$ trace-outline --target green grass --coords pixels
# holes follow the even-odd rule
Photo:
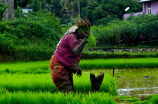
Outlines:
[[[53,93],[53,94],[49,92],[17,92],[12,93],[3,91],[3,93],[0,93],[0,104],[116,104],[115,100],[112,96],[107,93],[102,92],[96,93],[98,92],[93,93],[89,92],[88,94],[76,93],[75,93],[74,97],[72,93],[65,94],[61,93]]]
[[[50,72],[49,74],[1,74],[0,77],[1,81],[0,84],[0,88],[5,88],[7,90],[12,92],[17,91],[35,91],[49,91],[53,93],[58,91],[55,86],[52,80]],[[78,77],[75,75],[73,76],[75,91],[76,92],[86,93],[90,91],[91,91],[90,74],[88,73],[82,73],[84,74],[80,77]],[[100,88],[100,91],[103,92],[108,92],[109,94],[116,95],[117,93],[116,89],[117,89],[116,83],[114,78],[110,75],[109,74],[105,74],[104,79]]]
[[[114,65],[116,69],[117,68],[119,69],[136,68],[157,68],[158,66],[158,58],[137,58],[133,59],[105,59],[107,60],[103,59],[87,60],[81,60],[80,65],[82,69],[112,69]]]
[[[136,58],[134,59],[103,59],[87,60],[81,60],[80,65],[83,71],[84,70],[101,69],[112,69],[114,65],[117,69],[138,68],[158,68],[158,58]],[[6,71],[6,69],[8,69],[10,73],[22,72],[23,73],[45,73],[43,72],[49,73],[49,69],[50,69],[49,65],[49,61],[39,61],[35,62],[25,62],[9,63],[1,63],[0,66],[0,72],[2,73]]]
[[[158,94],[154,95],[151,97],[151,100],[152,104],[158,104]]]
[[[32,72],[40,72],[38,73],[43,72],[50,72],[49,61],[39,61],[35,62],[23,62],[9,63],[0,63],[1,68],[0,66],[0,72],[5,72],[7,68],[8,70],[9,68],[9,72],[13,73],[20,72],[29,73],[30,72],[34,73]]]

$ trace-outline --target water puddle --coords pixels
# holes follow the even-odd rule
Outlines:
[[[116,82],[118,86],[118,94],[121,95],[139,96],[144,95],[148,95],[157,94],[158,92],[158,70],[156,69],[129,69],[125,70],[121,70],[115,71]]]
[[[149,88],[145,87],[146,88],[122,88],[118,89],[118,95],[123,95],[132,96],[136,96],[149,95],[157,94],[158,92],[158,87],[153,87]]]

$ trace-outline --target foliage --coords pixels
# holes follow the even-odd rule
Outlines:
[[[125,9],[126,7],[130,7],[129,13],[138,12],[142,11],[142,4],[138,3],[138,1],[132,0],[123,0],[125,1],[119,0],[90,0],[92,1],[86,0],[79,0],[80,6],[81,17],[89,19],[93,25],[103,24],[106,25],[106,22],[117,18],[121,19],[123,18],[123,14],[125,14]],[[19,7],[27,7],[29,3],[30,5],[29,9],[30,8],[31,8],[35,11],[46,9],[50,12],[55,14],[57,17],[61,18],[61,23],[63,24],[67,24],[68,22],[72,22],[70,18],[72,17],[76,17],[79,13],[78,8],[78,0],[16,0]]]
[[[53,84],[52,79],[49,73],[43,74],[45,73],[37,74],[24,74],[18,73],[12,74],[2,73],[4,74],[0,74],[0,78],[4,80],[1,82],[0,88],[4,88],[10,91],[10,92],[19,91],[19,90],[24,92],[29,91],[34,91],[32,92],[41,91],[46,91],[54,93],[58,91],[55,85]],[[90,80],[86,80],[90,78],[90,73],[83,73],[81,77],[79,79],[75,74],[73,78],[74,84],[75,92],[82,93],[86,93],[91,92],[91,84]],[[117,87],[115,81],[115,79],[110,75],[105,73],[103,81],[100,87],[100,92],[109,93],[111,95],[117,95],[117,90],[116,92]],[[45,70],[49,70],[51,69],[47,69]],[[95,73],[93,74],[97,74],[99,73]],[[110,80],[105,80],[108,79]],[[23,83],[26,82],[28,83]],[[7,79],[7,83],[6,81]]]
[[[84,7],[82,7],[81,13],[83,17],[88,17],[88,18],[91,22],[93,25],[97,25],[100,23],[101,24],[106,25],[106,22],[111,20],[119,18],[119,19],[123,19],[123,14],[125,14],[125,9],[126,7],[130,7],[130,10],[127,12],[137,12],[142,11],[142,5],[137,2],[139,1],[129,0],[123,0],[125,1],[119,0],[101,0],[103,1],[93,0],[95,1],[91,2]],[[99,22],[99,23],[97,21],[102,21],[104,22]]]
[[[90,59],[82,60],[81,59],[80,66],[82,70],[86,70],[90,69],[88,70],[99,69],[112,69],[114,65],[117,69],[128,69],[129,67],[132,68],[158,68],[158,58],[138,58],[132,59],[122,58],[120,59],[92,59],[94,60]],[[50,68],[49,65],[49,61],[42,61],[38,62],[29,62],[15,63],[11,63],[13,64],[9,63],[5,64],[6,63],[1,64],[0,71],[0,72],[4,72],[7,69],[9,69],[9,72],[12,73],[19,71],[20,72],[26,72],[35,71],[39,69],[44,70],[46,70]],[[49,71],[50,70],[46,71],[49,72]],[[19,67],[20,66],[22,67]],[[24,66],[26,67],[23,67]]]
[[[85,45],[88,47],[96,47],[96,42],[97,44],[96,40],[96,36],[95,38],[93,34],[92,33],[88,39],[88,44]]]
[[[151,97],[151,100],[152,104],[157,104],[158,102],[158,94],[154,95]]]
[[[1,53],[3,53],[8,52],[9,54],[9,52],[14,50],[15,48],[14,43],[14,39],[16,39],[16,37],[15,37],[10,34],[6,32],[4,34],[0,34],[0,49]]]
[[[123,58],[119,59],[97,59],[93,60],[89,59],[85,60],[81,60],[80,65],[82,70],[83,69],[90,69],[88,70],[93,69],[112,69],[114,65],[116,67],[114,68],[121,69],[126,69],[130,67],[131,68],[154,68],[158,67],[157,58],[138,58],[132,59]]]
[[[22,8],[18,7],[17,6],[17,10],[15,12],[15,16],[16,18],[20,18],[24,17],[24,15],[22,11]]]
[[[17,19],[13,21],[8,23],[10,25],[14,26],[15,30],[16,31],[20,33],[21,31],[21,36],[20,38],[26,37],[29,38],[33,36],[40,37],[40,38],[42,37],[49,38],[54,40],[58,40],[59,39],[57,35],[60,33],[61,33],[61,28],[59,22],[59,21],[55,16],[54,14],[45,13],[45,11],[40,11],[38,12],[30,12],[30,13],[26,19]]]
[[[112,96],[107,93],[103,93],[103,92],[100,93],[96,92],[94,93],[90,92],[86,94],[79,93],[75,93],[75,95],[74,95],[71,93],[63,94],[65,93],[56,93],[52,94],[51,92],[41,92],[43,91],[37,92],[29,92],[31,91],[26,92],[22,92],[18,91],[13,93],[8,92],[4,94],[0,98],[0,103],[3,104],[8,104],[19,103],[23,103],[32,104],[30,103],[37,104],[45,104],[43,103],[50,104],[67,104],[65,103],[72,104],[88,104],[86,103],[95,104],[105,104],[103,103],[110,104],[117,104],[115,100]]]
[[[1,53],[1,61],[26,61],[46,60],[50,58],[56,48],[56,44],[58,43],[60,37],[58,36],[62,34],[62,32],[61,27],[59,23],[61,21],[53,14],[51,14],[46,11],[41,11],[34,13],[35,12],[30,12],[27,16],[27,18],[16,18],[16,19],[12,21],[8,21],[0,22],[0,36],[1,40],[0,45],[1,46],[0,48],[3,53]],[[7,51],[9,53],[4,53]]]
[[[116,20],[110,21],[105,27],[104,25],[94,26],[91,27],[91,33],[95,36],[98,43],[97,42],[97,46],[115,45],[119,47],[131,46],[135,46],[139,44],[148,45],[158,45],[157,38],[158,30],[157,32],[158,27],[158,23],[157,18],[158,20],[158,15],[148,15],[142,16],[140,15],[136,17],[130,17],[125,21],[120,20]],[[142,35],[143,37],[143,38],[141,37]],[[148,22],[149,21],[151,22]]]
[[[4,6],[2,3],[2,1],[0,1],[0,22],[2,20],[3,14],[7,7],[8,7],[8,3],[7,2]]]
[[[121,58],[145,58],[156,57],[154,58],[158,57],[158,53],[156,52],[103,52],[99,51],[101,52],[97,51],[93,51],[89,52],[83,52],[81,58],[82,59],[106,59]]]

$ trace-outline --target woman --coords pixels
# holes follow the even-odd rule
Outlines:
[[[73,73],[77,73],[77,76],[81,77],[82,73],[81,69],[79,65],[81,54],[82,51],[84,47],[87,42],[87,40],[90,35],[89,30],[90,32],[91,23],[87,20],[78,20],[76,21],[75,22],[75,26],[71,27],[65,34],[61,39],[58,44],[57,47],[56,51],[55,51],[53,56],[51,58],[50,63],[52,79],[58,90],[63,92],[67,92],[74,91],[73,80]]]

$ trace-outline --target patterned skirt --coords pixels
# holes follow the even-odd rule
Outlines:
[[[51,58],[50,63],[51,73],[52,79],[54,83],[55,84],[57,89],[60,91],[64,92],[68,92],[72,91],[72,92],[74,91],[73,80],[73,74],[68,67],[65,66],[59,63],[59,61],[55,58],[54,54]]]

